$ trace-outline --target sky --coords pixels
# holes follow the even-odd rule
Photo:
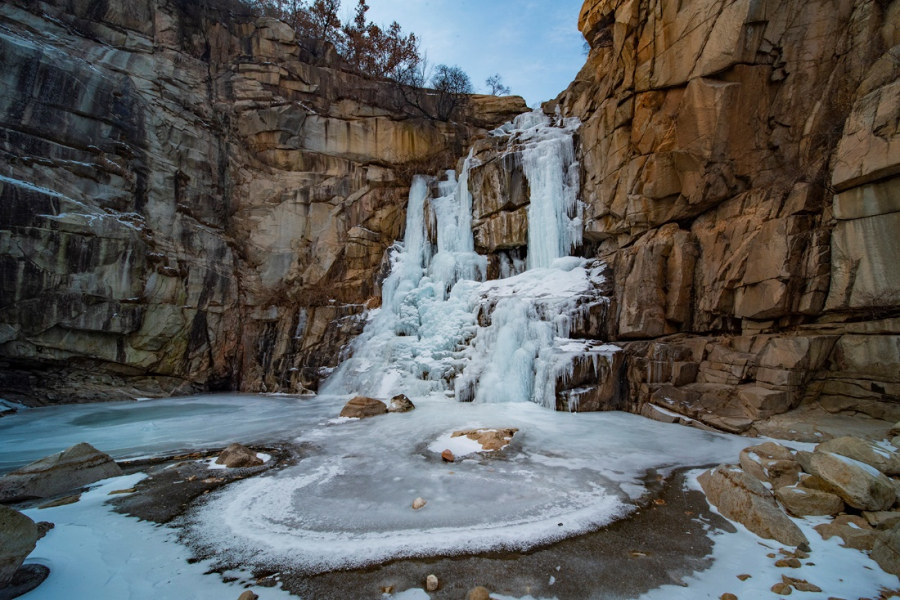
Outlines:
[[[406,33],[415,33],[430,63],[458,66],[468,73],[477,92],[488,92],[485,79],[498,72],[513,94],[522,96],[532,108],[547,100],[554,98],[568,86],[585,62],[583,51],[584,40],[576,27],[583,0],[367,0],[370,7],[368,14],[370,20],[380,25],[387,25],[396,20]],[[356,5],[356,0],[343,0],[342,10],[348,15]]]

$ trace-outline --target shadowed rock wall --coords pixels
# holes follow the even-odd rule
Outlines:
[[[442,122],[413,115],[393,84],[352,73],[330,47],[298,39],[290,28],[275,20],[239,18],[198,8],[195,3],[162,0],[59,2],[0,2],[0,396],[33,404],[118,399],[217,389],[276,392],[315,387],[321,375],[337,364],[340,348],[361,329],[365,302],[376,295],[387,248],[401,237],[409,178],[413,172],[452,168],[471,138],[525,110],[523,100],[472,97],[462,123]]]

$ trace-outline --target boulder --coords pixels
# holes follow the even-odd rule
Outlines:
[[[817,452],[809,457],[809,472],[818,477],[826,484],[827,490],[840,496],[847,505],[860,510],[877,511],[886,510],[892,506],[896,498],[896,494],[890,479],[870,466],[850,458],[828,452]]]
[[[705,472],[698,479],[711,504],[715,505],[726,518],[739,522],[760,537],[772,539],[789,546],[798,546],[809,542],[799,528],[778,506],[772,493],[756,478],[735,467],[727,465],[721,465],[715,469]]]
[[[832,522],[819,525],[813,528],[826,540],[834,536],[840,537],[843,541],[843,546],[860,550],[872,550],[876,538],[875,531],[863,518],[853,515],[842,515],[835,518]]]
[[[795,516],[813,516],[834,515],[844,510],[844,504],[839,496],[823,491],[807,489],[799,486],[789,486],[776,489],[775,496],[787,512]]]
[[[500,450],[509,445],[518,429],[514,428],[508,428],[506,429],[483,429],[463,430],[454,432],[451,437],[455,438],[464,436],[478,442],[481,446],[483,450],[490,451]]]
[[[491,600],[489,590],[481,586],[479,586],[469,591],[466,597],[466,600]]]
[[[829,452],[843,456],[848,457],[871,466],[888,475],[900,475],[900,455],[894,452],[885,449],[872,442],[851,436],[845,436],[826,441],[816,446],[816,451]]]
[[[774,489],[793,485],[798,482],[801,469],[800,464],[794,459],[793,455],[789,449],[773,442],[767,442],[761,445],[749,447],[741,451],[739,460],[744,471],[762,481],[771,483]]]
[[[387,406],[382,402],[376,399],[362,396],[357,396],[350,400],[343,408],[339,417],[362,419],[379,415],[386,414],[388,410]]]
[[[863,510],[862,515],[871,526],[880,530],[887,530],[892,528],[900,522],[900,512],[894,511],[880,511],[872,512]]]
[[[85,443],[80,443],[62,452],[46,457],[10,473],[0,479],[0,502],[8,502],[31,498],[45,498],[88,485],[107,478],[121,476],[123,472],[110,456]]]
[[[245,446],[237,443],[232,443],[222,451],[215,462],[220,465],[224,465],[229,468],[243,468],[260,466],[264,463],[257,455],[257,454]]]
[[[238,598],[238,600],[258,600],[259,596],[250,590],[245,590]]]
[[[870,557],[886,572],[900,576],[900,523],[889,530],[877,533]]]
[[[415,406],[407,396],[400,394],[392,398],[388,406],[387,411],[393,413],[401,413],[408,412],[415,409]]]
[[[38,526],[30,518],[19,512],[4,506],[0,504],[0,590],[11,581],[14,574],[21,566],[26,558],[34,549],[39,538]]]

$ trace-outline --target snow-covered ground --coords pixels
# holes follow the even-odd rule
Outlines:
[[[740,449],[759,440],[715,434],[620,413],[569,414],[549,411],[532,403],[462,404],[440,396],[414,399],[416,411],[361,420],[333,421],[346,398],[320,397],[305,400],[239,395],[220,395],[113,405],[85,405],[27,411],[0,421],[0,455],[7,466],[15,466],[83,440],[118,456],[149,455],[238,441],[248,443],[283,440],[304,444],[308,455],[294,466],[231,484],[209,495],[207,501],[190,512],[184,524],[188,537],[225,558],[248,564],[288,563],[295,569],[317,571],[358,566],[395,557],[482,551],[493,548],[524,548],[586,531],[626,514],[643,491],[644,472],[736,460]],[[116,514],[105,504],[111,491],[134,487],[141,474],[104,481],[72,505],[26,512],[32,518],[56,523],[28,561],[50,565],[51,577],[27,598],[236,598],[251,579],[248,573],[234,573],[238,581],[226,585],[218,575],[205,575],[212,563],[187,564],[192,552],[178,541],[179,530]],[[861,552],[840,548],[835,538],[825,542],[812,528],[819,519],[796,520],[811,541],[812,553],[801,569],[776,569],[768,553],[777,553],[781,545],[758,538],[738,525],[736,533],[716,532],[713,567],[686,579],[688,587],[668,586],[647,593],[644,598],[717,598],[726,591],[741,598],[775,598],[769,590],[784,575],[808,580],[824,589],[822,598],[874,596],[881,587],[897,587],[897,578],[886,574]],[[443,463],[438,450],[453,429],[519,427],[511,445],[502,452],[469,454],[455,463]],[[283,590],[253,587],[264,598],[288,597]],[[428,598],[423,590],[402,590],[395,598]],[[421,496],[429,502],[422,510],[411,510],[412,499]],[[154,428],[140,427],[151,410]],[[743,572],[753,576],[745,582],[736,578]]]

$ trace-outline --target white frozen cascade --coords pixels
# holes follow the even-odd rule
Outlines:
[[[416,175],[410,189],[405,239],[393,249],[391,273],[383,283],[381,308],[371,312],[364,331],[353,343],[350,356],[327,382],[323,390],[330,394],[364,394],[381,398],[403,393],[417,397],[442,390],[462,401],[489,402],[534,402],[550,408],[556,407],[556,383],[572,375],[576,356],[597,360],[618,350],[615,346],[569,338],[583,327],[592,307],[607,301],[602,294],[604,265],[568,255],[581,244],[581,203],[576,199],[578,165],[574,158],[573,135],[580,124],[577,119],[553,119],[538,111],[524,114],[491,134],[508,138],[508,152],[519,152],[530,190],[527,271],[501,280],[486,281],[487,259],[475,252],[472,228],[472,199],[468,184],[469,171],[479,164],[470,151],[460,174],[448,170],[446,180],[438,182]],[[501,265],[501,277],[518,270],[509,264]]]

